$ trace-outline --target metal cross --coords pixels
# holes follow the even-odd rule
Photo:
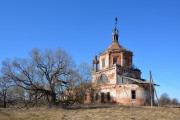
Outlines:
[[[117,24],[118,18],[116,16],[115,19],[115,27]]]

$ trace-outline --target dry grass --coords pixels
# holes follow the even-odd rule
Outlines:
[[[0,120],[93,120],[142,120],[180,120],[180,108],[165,108],[159,107],[161,108],[153,107],[154,108],[146,107],[137,107],[117,106],[111,106],[113,107],[105,108],[85,109],[73,109],[75,110],[69,109],[54,109],[40,108],[20,109],[0,109]]]

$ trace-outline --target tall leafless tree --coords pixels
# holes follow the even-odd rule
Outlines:
[[[55,51],[54,51],[50,49],[46,49],[42,51],[38,49],[33,49],[30,53],[30,58],[28,59],[21,59],[7,60],[3,61],[2,67],[2,71],[3,75],[4,76],[10,80],[11,80],[18,86],[26,90],[35,92],[36,93],[40,93],[46,96],[46,98],[51,105],[55,105],[57,102],[57,96],[58,92],[62,92],[65,88],[67,85],[70,79],[66,79],[68,75],[69,77],[73,72],[74,63],[69,55],[63,50],[59,49]],[[57,89],[60,88],[62,89]]]

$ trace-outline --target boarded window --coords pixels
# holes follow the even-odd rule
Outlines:
[[[97,102],[98,98],[98,93],[96,93],[95,99]]]
[[[113,57],[113,64],[117,64],[117,57]]]
[[[111,99],[110,92],[108,92],[107,95],[107,101],[110,101]]]
[[[102,68],[106,67],[105,66],[105,59],[102,59]]]
[[[132,99],[136,99],[136,92],[137,91],[133,90],[131,92]]]

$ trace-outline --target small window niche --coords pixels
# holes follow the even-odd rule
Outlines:
[[[116,64],[117,64],[117,57],[113,57],[113,65]]]
[[[105,59],[102,59],[102,68],[106,67],[105,66]]]
[[[136,92],[137,91],[133,90],[131,92],[131,97],[133,100],[136,99]]]

